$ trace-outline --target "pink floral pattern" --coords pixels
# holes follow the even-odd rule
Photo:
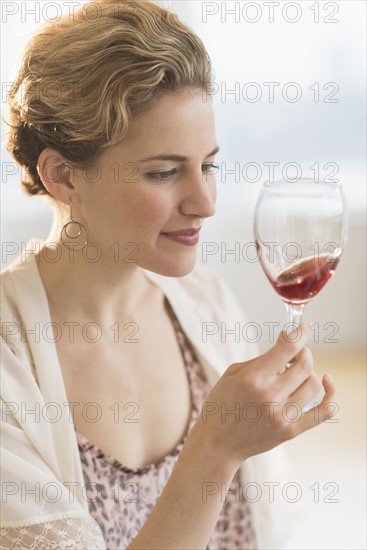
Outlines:
[[[85,483],[85,490],[88,500],[90,513],[100,526],[108,550],[126,549],[144,525],[169,478],[188,434],[200,414],[202,404],[210,389],[206,376],[170,305],[166,299],[167,309],[173,324],[183,357],[190,386],[193,407],[187,432],[174,450],[160,461],[135,470],[129,469],[90,442],[81,434],[77,432],[77,436]],[[216,525],[205,550],[255,550],[257,546],[249,507],[241,491],[239,472],[237,472],[227,492],[223,491],[223,506]]]

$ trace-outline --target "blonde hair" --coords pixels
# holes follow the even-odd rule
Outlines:
[[[10,91],[9,98],[10,115],[7,148],[14,158],[26,171],[21,185],[27,193],[49,195],[37,172],[38,157],[45,147],[55,148],[67,161],[77,166],[84,166],[97,158],[102,149],[121,140],[127,132],[132,116],[148,107],[162,93],[201,88],[210,94],[212,76],[210,59],[200,39],[171,12],[148,0],[98,0],[87,5],[73,14],[46,25],[30,42],[26,48],[19,73]]]

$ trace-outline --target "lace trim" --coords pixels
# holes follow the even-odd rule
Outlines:
[[[27,524],[29,522],[21,522],[21,526],[13,527],[2,527],[0,530],[1,539],[0,550],[22,550],[26,549],[43,550],[106,550],[105,543],[98,525],[89,515],[84,517],[72,517],[61,519],[54,519],[50,521],[45,521],[37,523]]]

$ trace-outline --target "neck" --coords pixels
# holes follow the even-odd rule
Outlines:
[[[50,308],[55,315],[62,318],[79,319],[81,318],[104,324],[112,323],[119,319],[133,320],[139,318],[139,312],[154,298],[156,305],[163,304],[163,296],[161,291],[151,282],[137,263],[125,261],[131,251],[124,251],[124,256],[116,249],[103,250],[93,245],[82,251],[73,251],[63,245],[60,239],[59,225],[55,223],[45,243],[46,250],[40,252],[37,259],[41,278],[45,287],[49,302]]]

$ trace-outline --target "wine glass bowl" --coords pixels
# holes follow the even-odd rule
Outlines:
[[[265,183],[256,203],[254,222],[254,234],[260,263],[270,283],[285,303],[288,313],[288,326],[290,330],[300,324],[304,307],[325,285],[334,274],[346,243],[347,227],[345,198],[341,186],[336,183],[322,181],[316,182],[311,178],[302,178],[296,181],[279,180]]]

